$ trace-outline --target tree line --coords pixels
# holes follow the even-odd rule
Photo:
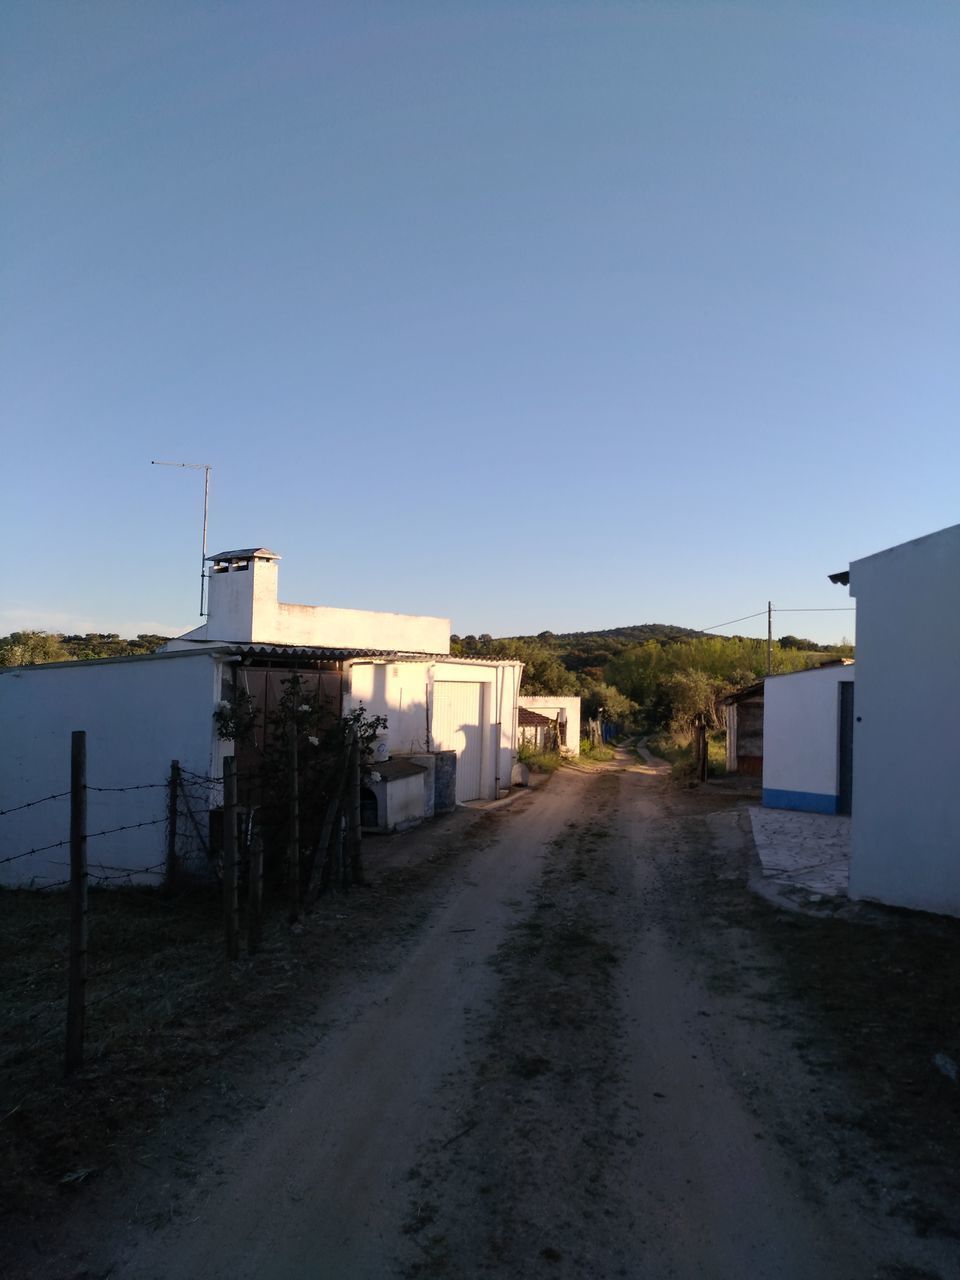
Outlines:
[[[761,680],[767,672],[767,641],[743,636],[723,637],[657,623],[603,631],[561,634],[545,631],[533,636],[494,638],[488,634],[452,637],[452,651],[460,656],[521,659],[525,665],[521,692],[531,694],[580,695],[585,717],[601,716],[625,726],[635,726],[649,732],[667,729],[685,733],[700,714],[712,729],[722,726],[722,699]],[[823,645],[791,635],[772,642],[770,657],[771,672],[777,674],[800,670],[833,658],[853,656],[851,645]]]
[[[0,666],[24,666],[66,661],[113,657],[135,656],[155,652],[169,637],[142,633],[134,639],[121,638],[117,633],[62,634],[34,630],[13,632],[0,638]]]
[[[699,714],[715,729],[721,726],[723,698],[762,679],[767,669],[767,642],[744,636],[722,637],[664,624],[645,624],[598,631],[569,633],[540,632],[536,635],[494,638],[491,634],[451,636],[451,652],[457,656],[517,659],[524,661],[522,693],[581,696],[584,715],[652,731],[669,729],[684,733]],[[115,633],[68,634],[21,630],[0,638],[0,666],[21,666],[53,662],[139,655],[154,652],[168,637],[144,633],[128,640]],[[775,674],[803,669],[834,657],[853,656],[850,645],[823,645],[789,634],[773,642],[770,667]]]

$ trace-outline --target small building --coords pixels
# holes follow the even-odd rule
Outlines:
[[[91,874],[106,880],[127,874],[150,884],[162,876],[167,838],[166,784],[174,759],[191,779],[188,808],[180,813],[184,839],[208,843],[211,813],[222,803],[219,783],[224,755],[234,753],[234,744],[217,737],[215,715],[221,702],[248,693],[262,723],[292,675],[336,717],[363,707],[367,714],[387,717],[379,759],[391,760],[367,795],[369,824],[391,830],[456,803],[496,798],[509,787],[517,750],[517,702],[523,663],[451,657],[448,619],[284,604],[277,600],[277,554],[262,548],[248,548],[211,557],[207,622],[151,655],[0,669],[0,811],[15,809],[37,797],[56,795],[60,798],[3,816],[0,831],[0,884],[57,884],[66,877],[67,800],[71,730],[87,730],[90,831],[124,828],[90,843]],[[242,774],[243,747],[236,753]]]
[[[561,753],[568,756],[580,756],[581,708],[581,696],[537,695],[522,694],[519,698],[518,703],[519,707],[545,717],[556,724],[557,741]]]
[[[957,721],[960,708],[960,524],[851,562],[848,571],[831,577],[848,585],[857,607],[857,710],[854,731],[852,850],[850,872],[850,896],[934,912],[960,915],[960,807],[957,803]]]
[[[759,778],[762,774],[763,764],[764,686],[762,681],[736,692],[724,699],[726,728],[726,767],[727,773]]]
[[[850,813],[852,800],[853,702],[855,667],[851,659],[841,659],[801,671],[767,677],[764,682],[763,705],[762,800],[763,806],[827,814]]]
[[[284,603],[278,599],[280,555],[263,547],[222,552],[210,557],[208,616],[204,625],[169,643],[168,648],[227,643],[277,650],[278,658],[293,648],[302,653],[314,648],[342,652],[342,706],[344,715],[362,705],[369,714],[387,716],[386,740],[390,757],[445,751],[456,753],[456,800],[492,799],[508,788],[517,750],[517,702],[523,663],[450,656],[450,622],[446,618]]]
[[[557,721],[521,705],[518,712],[518,723],[519,745],[540,752],[555,752],[559,750],[559,734]]]

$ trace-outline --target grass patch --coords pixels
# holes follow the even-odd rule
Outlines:
[[[564,761],[559,752],[551,752],[539,751],[529,747],[521,746],[517,758],[533,772],[551,773],[558,769]]]
[[[582,738],[580,745],[580,758],[592,761],[609,761],[615,759],[615,749],[611,746],[606,744],[598,745],[592,744],[588,738]]]

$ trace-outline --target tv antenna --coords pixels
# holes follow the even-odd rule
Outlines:
[[[204,485],[202,535],[201,582],[200,607],[200,617],[206,615],[205,604],[208,507],[211,464],[200,464],[183,462],[152,460],[150,464],[196,470],[202,470],[204,474]]]

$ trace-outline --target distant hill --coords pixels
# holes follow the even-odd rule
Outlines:
[[[596,674],[625,649],[651,641],[666,644],[680,640],[691,640],[705,636],[703,632],[670,624],[649,623],[591,631],[557,633],[547,630],[534,635],[517,635],[494,638],[488,634],[459,636],[452,636],[452,652],[464,656],[505,656],[511,652],[525,658],[533,651],[549,655],[560,661],[567,670],[574,673],[589,672]]]
[[[696,638],[707,634],[701,631],[674,625],[655,623],[643,624],[588,631],[562,633],[542,632],[536,636],[518,637],[523,639],[547,642],[551,639],[565,644],[580,645],[589,645],[597,643],[618,643],[622,646],[643,643],[649,640],[669,641],[685,638]]]

